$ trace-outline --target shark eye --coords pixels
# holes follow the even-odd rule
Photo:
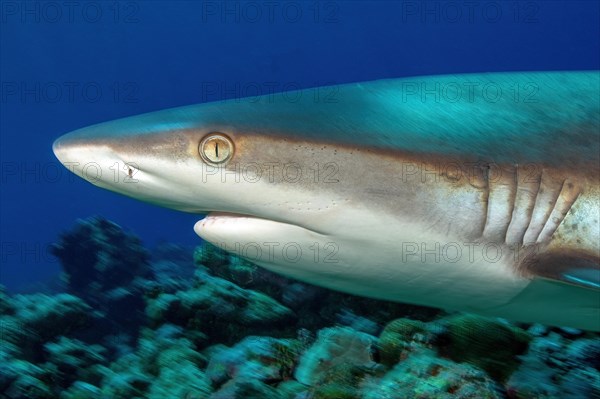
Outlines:
[[[233,156],[234,148],[232,141],[226,136],[220,133],[211,133],[200,142],[199,149],[200,155],[204,161],[210,164],[221,164],[226,162]]]

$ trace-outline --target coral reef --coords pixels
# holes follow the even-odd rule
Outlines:
[[[372,350],[376,338],[347,327],[335,327],[320,330],[315,343],[303,353],[295,373],[296,380],[309,386],[326,384],[329,380],[337,382],[347,376],[340,375],[352,373],[352,369],[365,369],[374,368],[377,364],[373,361]]]
[[[600,340],[597,336],[592,339],[588,338],[577,340],[572,340],[554,331],[550,331],[533,339],[526,354],[521,357],[522,362],[518,369],[510,376],[507,382],[507,389],[511,398],[523,399],[528,398],[555,398],[559,397],[572,399],[579,398],[600,398],[600,368],[599,360]]]
[[[233,343],[249,333],[256,334],[282,328],[294,318],[292,311],[271,298],[257,291],[243,289],[231,282],[199,272],[194,287],[187,290],[178,291],[173,294],[161,294],[149,300],[146,313],[154,325],[169,323],[183,326],[192,331],[199,331],[216,339],[212,341],[228,344]]]
[[[488,372],[493,378],[503,381],[517,368],[519,363],[518,356],[526,351],[531,338],[527,332],[517,327],[501,321],[468,314],[464,314],[449,318],[446,322],[449,343],[445,351],[453,360],[461,362],[468,362]]]
[[[69,291],[81,297],[90,303],[102,303],[106,294],[114,290],[132,285],[136,279],[152,277],[151,270],[148,263],[149,255],[137,237],[124,231],[116,224],[100,217],[78,221],[73,230],[61,236],[59,242],[52,246],[51,251],[60,261],[65,274]]]
[[[53,248],[63,266],[67,293],[10,295],[0,286],[0,398],[15,399],[390,399],[410,398],[451,399],[600,398],[600,337],[596,334],[573,329],[518,325],[468,314],[449,314],[433,309],[366,299],[330,291],[278,276],[205,243],[193,251],[173,244],[163,243],[150,255],[136,237],[100,217],[78,222]]]
[[[40,360],[40,355],[43,345],[56,338],[68,335],[72,332],[80,330],[89,323],[91,308],[79,298],[68,294],[61,294],[54,296],[50,296],[43,294],[34,294],[30,295],[15,295],[9,305],[14,309],[12,314],[0,314],[0,324],[3,330],[0,338],[1,346],[0,353],[7,353],[25,360],[36,362]]]
[[[206,397],[211,391],[210,384],[202,369],[206,364],[206,360],[196,349],[192,342],[184,338],[182,328],[166,325],[157,330],[143,329],[136,350],[120,358],[106,367],[100,367],[95,370],[97,374],[89,378],[83,378],[74,383],[67,391],[67,397],[77,397],[88,391],[100,393],[106,397],[118,399],[133,398],[147,398],[156,399],[168,397]]]
[[[0,315],[0,392],[10,398],[23,399],[52,398],[54,392],[61,389],[61,383],[65,383],[63,371],[51,361],[48,350],[52,351],[56,348],[52,343],[53,339],[65,343],[66,337],[83,329],[88,325],[91,308],[80,299],[67,293],[54,296],[48,296],[44,294],[33,294],[31,295],[16,295],[12,299],[3,294],[2,301],[4,310]],[[94,360],[100,362],[102,358]]]
[[[420,321],[403,318],[392,321],[385,327],[380,336],[378,342],[381,363],[389,367],[393,366],[401,360],[404,352],[409,349],[412,342],[416,334],[424,334],[426,330],[426,324]]]
[[[91,305],[103,318],[102,322],[97,323],[97,328],[110,328],[104,335],[128,332],[133,342],[139,326],[143,323],[143,314],[145,306],[144,296],[148,283],[154,276],[149,263],[149,254],[135,235],[127,233],[117,225],[102,218],[97,217],[78,221],[72,231],[65,233],[51,248],[52,253],[59,259],[64,272],[68,292],[81,298]]]
[[[446,399],[454,398],[459,399],[502,399],[499,388],[493,380],[483,371],[467,364],[460,364],[438,357],[434,351],[424,349],[411,354],[396,366],[380,380],[371,383],[369,389],[365,390],[365,399],[400,399],[412,397],[417,398]]]

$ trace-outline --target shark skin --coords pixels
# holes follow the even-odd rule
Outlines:
[[[524,322],[533,322],[600,331],[600,73],[596,71],[469,74],[396,79],[326,87],[175,108],[99,124],[64,135],[55,141],[53,151],[66,168],[96,185],[149,203],[206,216],[193,227],[200,237],[272,271],[327,288],[369,297],[470,312]]]

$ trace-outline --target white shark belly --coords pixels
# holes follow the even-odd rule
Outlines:
[[[237,215],[210,215],[196,224],[196,232],[204,239],[273,271],[313,284],[349,293],[381,299],[459,310],[481,311],[506,304],[529,284],[529,280],[515,275],[511,267],[512,252],[505,248],[443,236],[427,230],[426,226],[404,224],[368,210],[347,209],[336,218],[335,234],[322,234],[294,225],[275,221]]]

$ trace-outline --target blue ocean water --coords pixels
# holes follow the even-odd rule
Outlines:
[[[65,132],[102,121],[187,104],[331,84],[420,75],[499,71],[600,69],[600,4],[595,1],[355,1],[282,2],[192,1],[44,2],[4,1],[0,2],[0,61],[1,249],[0,282],[13,291],[56,276],[60,266],[46,248],[77,219],[99,214],[133,230],[149,247],[163,240],[193,245],[199,241],[191,228],[198,217],[148,205],[95,187],[67,172],[55,159],[51,149],[52,141]]]

